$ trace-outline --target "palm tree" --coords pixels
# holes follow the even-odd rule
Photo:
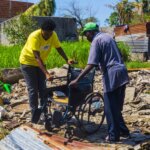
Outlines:
[[[116,7],[119,17],[121,25],[122,24],[129,24],[130,23],[133,16],[133,8],[134,8],[132,4],[133,3],[128,2],[128,0],[123,0],[123,1],[117,4]]]
[[[110,5],[107,5],[108,7],[113,9],[115,13],[115,15],[115,20],[117,16],[116,15],[118,15],[118,17],[119,21],[118,21],[120,25],[123,24],[128,24],[130,23],[133,16],[133,11],[134,5],[133,7],[132,3],[128,2],[128,0],[122,0],[122,1],[118,3],[114,6]],[[114,22],[113,20],[110,21]],[[113,19],[114,17],[112,18],[110,19]]]
[[[134,2],[138,5],[139,3],[141,6],[141,10],[142,8],[143,13],[149,13],[150,11],[150,1],[148,0],[136,0],[136,2]]]

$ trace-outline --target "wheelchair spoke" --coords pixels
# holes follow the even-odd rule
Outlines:
[[[100,127],[103,122],[104,118],[104,107],[103,98],[100,94],[96,93],[92,93],[86,100],[86,101],[82,106],[80,110],[81,111],[79,117],[80,122],[81,124],[82,130],[88,133],[93,133],[97,131]]]

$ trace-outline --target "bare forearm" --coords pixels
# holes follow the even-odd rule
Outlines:
[[[40,56],[39,52],[35,51],[33,52],[36,60],[38,64],[40,69],[42,70],[45,75],[48,74],[48,71],[47,71],[45,66]]]
[[[57,48],[58,53],[63,57],[66,62],[68,62],[68,59],[65,53],[61,47],[59,48]]]
[[[93,65],[87,65],[86,67],[79,75],[76,79],[78,81],[82,78],[88,73],[90,72],[90,70],[95,66]]]
[[[45,75],[49,73],[48,72],[42,60],[40,59],[42,58],[38,58],[36,59],[40,68],[43,72]]]

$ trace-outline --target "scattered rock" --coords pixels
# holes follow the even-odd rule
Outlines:
[[[129,72],[130,83],[127,86],[124,107],[123,112],[122,112],[125,119],[125,121],[127,125],[131,131],[131,134],[132,138],[130,139],[121,140],[122,144],[118,144],[118,149],[121,150],[143,150],[141,149],[147,150],[150,146],[150,71],[146,70],[141,70],[143,71]],[[26,85],[24,79],[20,79],[19,81],[12,85],[12,93],[10,94],[4,92],[3,91],[1,95],[3,99],[4,98],[9,99],[10,103],[9,105],[5,106],[6,111],[9,113],[13,112],[12,118],[10,121],[9,119],[4,121],[5,127],[9,129],[12,129],[18,126],[23,123],[27,123],[31,120],[29,104],[28,103],[28,95]],[[93,136],[89,136],[84,140],[92,141],[102,144],[103,142],[104,134],[106,134],[107,127],[104,121],[104,125],[100,130],[100,132],[98,132],[94,135]],[[103,92],[102,77],[102,76],[99,71],[96,71],[94,86],[94,91],[98,91]],[[62,68],[55,68],[48,71],[54,71],[56,76],[58,77],[67,75],[67,68],[66,66]],[[53,86],[66,84],[66,78],[64,78],[60,80],[56,80],[52,82],[48,83],[48,87],[52,87]],[[111,144],[110,147],[114,147]],[[106,144],[104,145],[108,145],[110,144]]]

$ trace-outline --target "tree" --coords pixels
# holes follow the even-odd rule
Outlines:
[[[77,23],[79,27],[80,28],[82,29],[85,23],[89,22],[90,21],[99,21],[94,17],[93,17],[95,13],[93,10],[91,5],[86,7],[84,5],[83,9],[80,5],[79,1],[72,0],[69,4],[69,7],[65,8],[63,8],[64,16],[68,16],[76,18]]]
[[[133,11],[134,7],[132,3],[130,2],[127,1],[129,0],[122,0],[122,1],[113,6],[114,5],[107,5],[107,7],[112,8],[114,11],[111,15],[109,19],[110,19],[111,25],[116,25],[111,23],[116,23],[120,25],[123,24],[127,24],[131,23],[133,15]],[[118,20],[118,22],[116,22],[116,17]]]
[[[54,13],[56,8],[55,1],[56,0],[42,0],[37,4],[33,5],[27,9],[25,13],[24,13],[25,15],[40,16],[52,16]]]
[[[150,12],[150,1],[148,0],[134,0],[136,1],[135,4],[139,5],[137,4],[141,5],[141,6],[143,13],[147,13]]]
[[[35,30],[36,28],[37,30],[38,25],[36,21],[33,21],[33,20],[31,16],[21,15],[17,17],[12,20],[7,24],[4,27],[4,32],[6,35],[11,44],[18,44],[23,45],[27,39],[27,38],[31,32]]]
[[[111,13],[111,14],[107,22],[108,22],[110,26],[117,25],[121,24],[120,23],[119,20],[119,16],[117,12],[115,12]]]
[[[83,19],[83,24],[85,24],[89,22],[98,22],[98,19],[94,17],[88,17],[90,18]]]

